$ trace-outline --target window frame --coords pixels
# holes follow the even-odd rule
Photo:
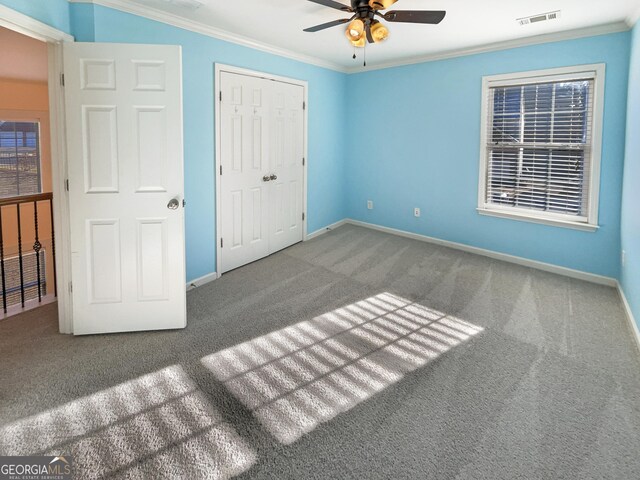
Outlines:
[[[482,91],[479,178],[477,210],[479,214],[588,231],[598,230],[600,177],[602,150],[602,137],[606,64],[591,64],[541,70],[486,76],[482,77]],[[487,144],[488,140],[489,124],[493,117],[489,110],[490,88],[494,87],[515,86],[548,82],[571,81],[579,79],[593,79],[593,116],[590,155],[591,172],[588,181],[589,191],[586,208],[586,221],[572,220],[570,215],[538,211],[515,207],[493,204],[486,201],[487,181],[487,171],[489,163]]]
[[[20,198],[25,196],[34,195],[39,195],[44,193],[43,168],[42,157],[43,152],[42,131],[42,121],[39,116],[29,115],[16,115],[9,111],[5,110],[0,110],[0,120],[5,122],[20,123],[32,123],[37,125],[38,133],[37,132],[38,168],[38,192],[34,194],[25,193],[7,197],[0,197],[2,199]]]

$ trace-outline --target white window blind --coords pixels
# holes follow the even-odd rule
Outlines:
[[[485,98],[487,102],[484,124],[485,131],[483,182],[481,208],[499,211],[514,212],[522,216],[546,217],[571,222],[589,222],[593,165],[594,99],[596,94],[595,75],[593,71],[579,75],[523,77],[486,83]]]
[[[41,169],[39,123],[21,121],[17,122],[0,120],[0,198],[41,193]]]

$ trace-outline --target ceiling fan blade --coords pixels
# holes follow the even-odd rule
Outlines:
[[[397,0],[369,0],[369,6],[374,10],[384,10],[388,8],[397,2]]]
[[[371,31],[371,26],[369,22],[367,22],[365,28],[367,41],[372,44],[374,41]]]
[[[447,12],[443,11],[412,11],[407,10],[403,11],[391,11],[382,15],[384,19],[390,22],[421,23],[426,24],[439,24],[444,18]]]
[[[350,19],[341,19],[330,22],[329,22],[304,29],[303,31],[308,32],[315,32],[343,24],[344,24],[350,21]]]
[[[332,8],[348,12],[353,12],[352,8],[351,7],[332,0],[308,0],[314,3],[318,4]]]

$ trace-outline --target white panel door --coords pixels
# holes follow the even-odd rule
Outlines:
[[[268,255],[269,249],[267,233],[268,209],[268,137],[269,133],[268,114],[269,84],[258,78],[226,73],[222,72],[221,77],[221,89],[223,101],[220,106],[221,176],[221,207],[220,211],[223,239],[222,271],[228,271]]]
[[[303,156],[304,142],[303,87],[242,74],[221,72],[220,133],[220,204],[218,211],[221,218],[221,273],[251,262],[301,241],[303,237]]]
[[[281,82],[269,82],[271,86],[270,133],[270,172],[275,178],[269,184],[270,197],[269,243],[271,252],[278,251],[303,240],[303,175],[304,119],[303,104],[304,92],[303,87]]]
[[[162,46],[83,43],[68,43],[64,47],[65,95],[66,106],[73,293],[73,334],[83,334],[185,328],[186,321],[184,235],[181,55],[180,46]]]

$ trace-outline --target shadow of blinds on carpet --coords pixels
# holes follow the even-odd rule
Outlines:
[[[402,379],[404,375],[417,369],[482,332],[482,328],[465,321],[392,294],[385,292],[324,314],[202,358],[201,362],[247,407],[264,427],[282,444],[291,444],[320,424],[353,407]]]
[[[257,455],[211,405],[180,366],[174,365],[84,397],[47,411],[8,424],[0,428],[0,451],[4,455],[69,454],[74,456],[74,468],[78,478],[115,475],[142,477],[148,471],[161,472],[169,466],[178,466],[185,476],[201,475],[203,470],[215,478],[229,478],[247,470],[257,461]],[[184,465],[184,450],[199,461],[191,465]]]

